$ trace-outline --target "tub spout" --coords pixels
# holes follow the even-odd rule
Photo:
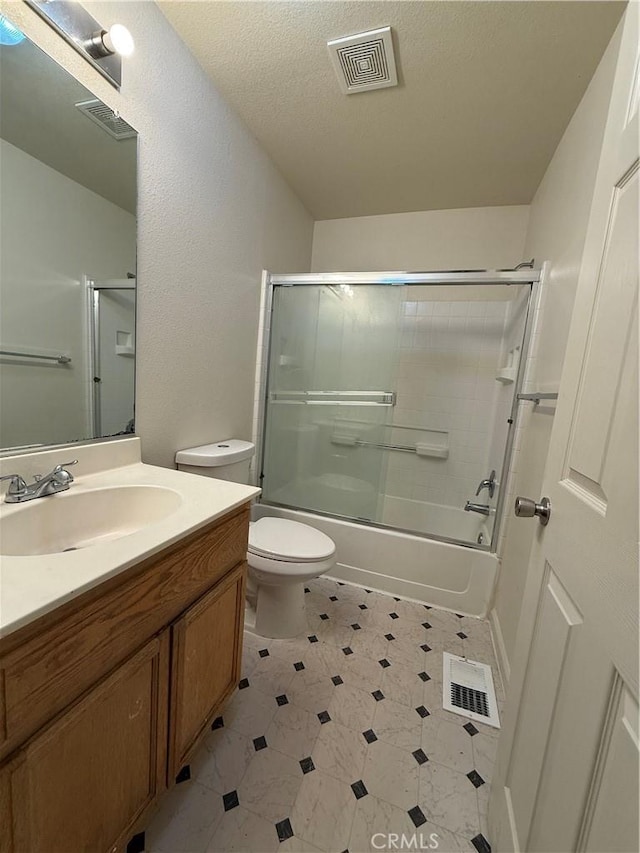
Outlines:
[[[490,509],[489,505],[480,504],[469,501],[467,501],[464,508],[468,512],[475,512],[485,516],[490,516]]]

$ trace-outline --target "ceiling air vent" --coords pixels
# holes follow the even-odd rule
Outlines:
[[[119,141],[137,136],[137,132],[113,110],[101,101],[97,99],[86,100],[75,105],[80,111],[109,134],[110,136]]]
[[[331,40],[327,44],[342,92],[349,94],[398,85],[397,74],[390,26],[363,33]]]

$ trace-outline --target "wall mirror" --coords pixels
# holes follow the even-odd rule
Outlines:
[[[0,45],[0,445],[3,449],[70,442],[134,432],[137,135],[135,130],[28,39],[17,33],[10,43]]]

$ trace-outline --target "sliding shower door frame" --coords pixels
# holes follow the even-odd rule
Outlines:
[[[416,285],[432,286],[455,285],[528,285],[530,289],[527,306],[522,344],[509,419],[493,528],[490,543],[485,545],[434,534],[401,528],[378,522],[267,500],[260,496],[257,500],[267,506],[272,506],[345,521],[360,525],[395,531],[413,536],[491,553],[497,552],[507,493],[507,483],[511,462],[521,394],[538,300],[542,270],[529,268],[510,271],[506,270],[421,272],[386,271],[368,272],[278,274],[264,273],[265,287],[263,345],[264,356],[261,367],[258,421],[259,431],[257,435],[258,485],[262,486],[264,477],[265,441],[267,422],[273,317],[274,289],[279,287],[328,286],[344,285],[355,286],[364,285],[395,286]]]

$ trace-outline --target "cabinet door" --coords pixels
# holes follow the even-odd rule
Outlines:
[[[98,853],[113,850],[125,842],[137,821],[164,785],[166,761],[169,653],[168,631],[164,631],[119,667],[50,725],[39,733],[0,770],[0,787],[10,799],[12,815],[11,828],[3,840],[7,848],[19,853],[26,851],[45,851],[49,853]]]
[[[171,708],[170,713],[171,725],[169,775],[172,781],[186,761],[192,748],[215,713],[238,683],[242,650],[242,637],[244,618],[244,595],[246,564],[242,562],[196,603],[172,626]]]

